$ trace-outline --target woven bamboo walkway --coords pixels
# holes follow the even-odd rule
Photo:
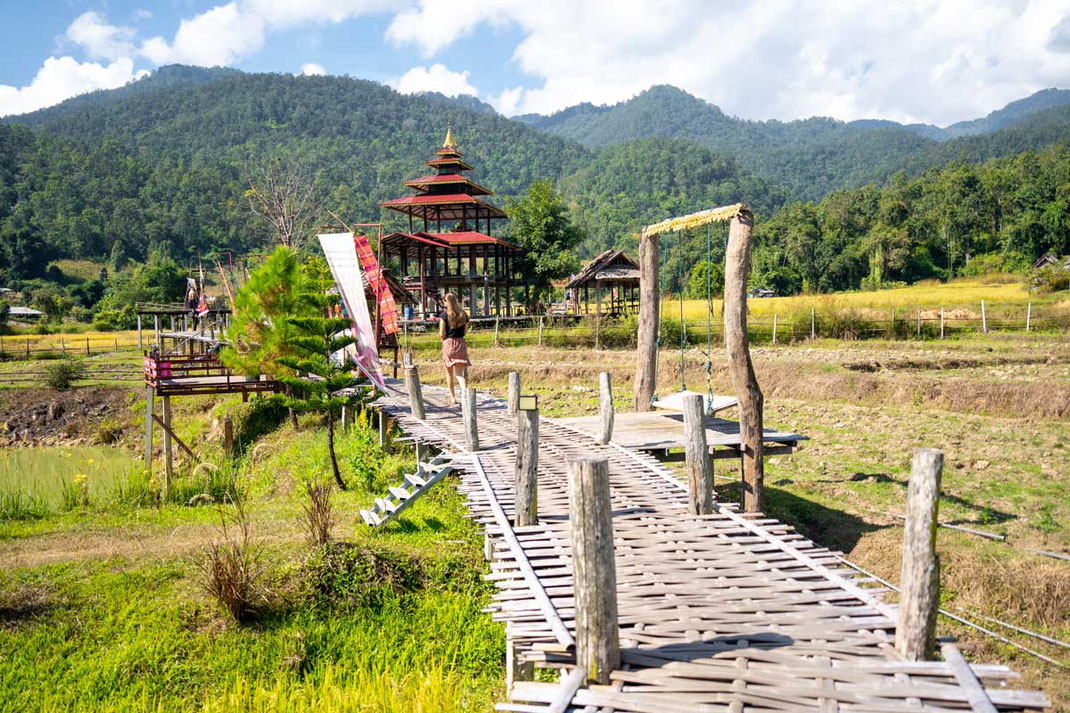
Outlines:
[[[498,710],[533,713],[572,711],[596,712],[695,713],[706,711],[901,711],[986,710],[977,679],[993,705],[1002,710],[1040,709],[1050,705],[1043,693],[1008,688],[1017,675],[1002,665],[976,665],[955,670],[946,662],[909,663],[898,659],[893,646],[896,611],[863,576],[841,564],[834,552],[821,548],[775,520],[742,515],[733,505],[719,503],[711,516],[688,515],[686,487],[654,458],[614,443],[604,446],[572,427],[544,418],[540,425],[538,526],[512,529],[516,421],[501,401],[480,394],[478,404],[480,452],[467,452],[459,407],[445,407],[446,389],[425,386],[426,420],[411,416],[406,394],[382,398],[377,404],[414,438],[452,454],[471,517],[483,525],[494,544],[489,578],[498,586],[490,613],[504,623],[521,659],[563,670],[559,683],[517,682]],[[580,456],[606,458],[610,468],[622,662],[608,686],[580,687],[572,653],[574,616],[568,516],[567,462]]]

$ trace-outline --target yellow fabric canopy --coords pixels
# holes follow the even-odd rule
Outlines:
[[[658,223],[644,227],[642,231],[643,237],[694,228],[716,222],[725,222],[739,215],[746,207],[742,202],[732,205],[709,209],[683,216],[667,219]]]

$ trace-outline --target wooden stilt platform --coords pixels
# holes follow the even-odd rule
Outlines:
[[[1016,675],[1005,666],[903,661],[893,646],[897,612],[866,577],[843,565],[837,555],[793,532],[791,527],[757,513],[743,515],[734,504],[715,503],[712,515],[689,515],[687,487],[651,455],[618,441],[603,445],[572,423],[543,419],[539,426],[537,526],[513,527],[517,421],[503,402],[480,394],[477,404],[480,451],[467,451],[460,408],[446,406],[447,392],[439,387],[424,387],[426,418],[413,418],[401,382],[390,382],[396,392],[376,402],[410,437],[448,453],[471,517],[486,528],[492,560],[488,577],[498,587],[489,610],[496,620],[506,622],[513,670],[522,671],[525,661],[562,670],[561,683],[512,681],[508,698],[497,710],[530,713],[581,711],[588,713],[697,713],[701,711],[853,711],[892,712],[1042,709],[1050,704],[1042,693],[1007,688]],[[605,686],[580,687],[584,672],[575,670],[575,611],[567,481],[567,462],[582,457],[606,459],[609,466],[622,663]],[[731,446],[730,429],[714,420],[707,428]],[[802,436],[770,432],[772,443],[799,441]],[[677,428],[660,414],[659,428]],[[663,442],[677,443],[671,433]]]

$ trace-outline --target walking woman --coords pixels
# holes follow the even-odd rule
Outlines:
[[[466,328],[469,319],[455,294],[447,293],[445,299],[445,310],[439,315],[440,323],[439,334],[442,341],[442,355],[447,374],[448,384],[451,396],[451,403],[456,406],[455,383],[458,374],[467,380],[467,368],[471,363],[469,359],[465,340]]]

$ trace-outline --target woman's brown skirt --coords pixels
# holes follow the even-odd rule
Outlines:
[[[468,356],[466,342],[464,338],[446,338],[442,343],[442,354],[444,363],[446,367],[456,366],[460,365],[469,366],[471,363]]]

